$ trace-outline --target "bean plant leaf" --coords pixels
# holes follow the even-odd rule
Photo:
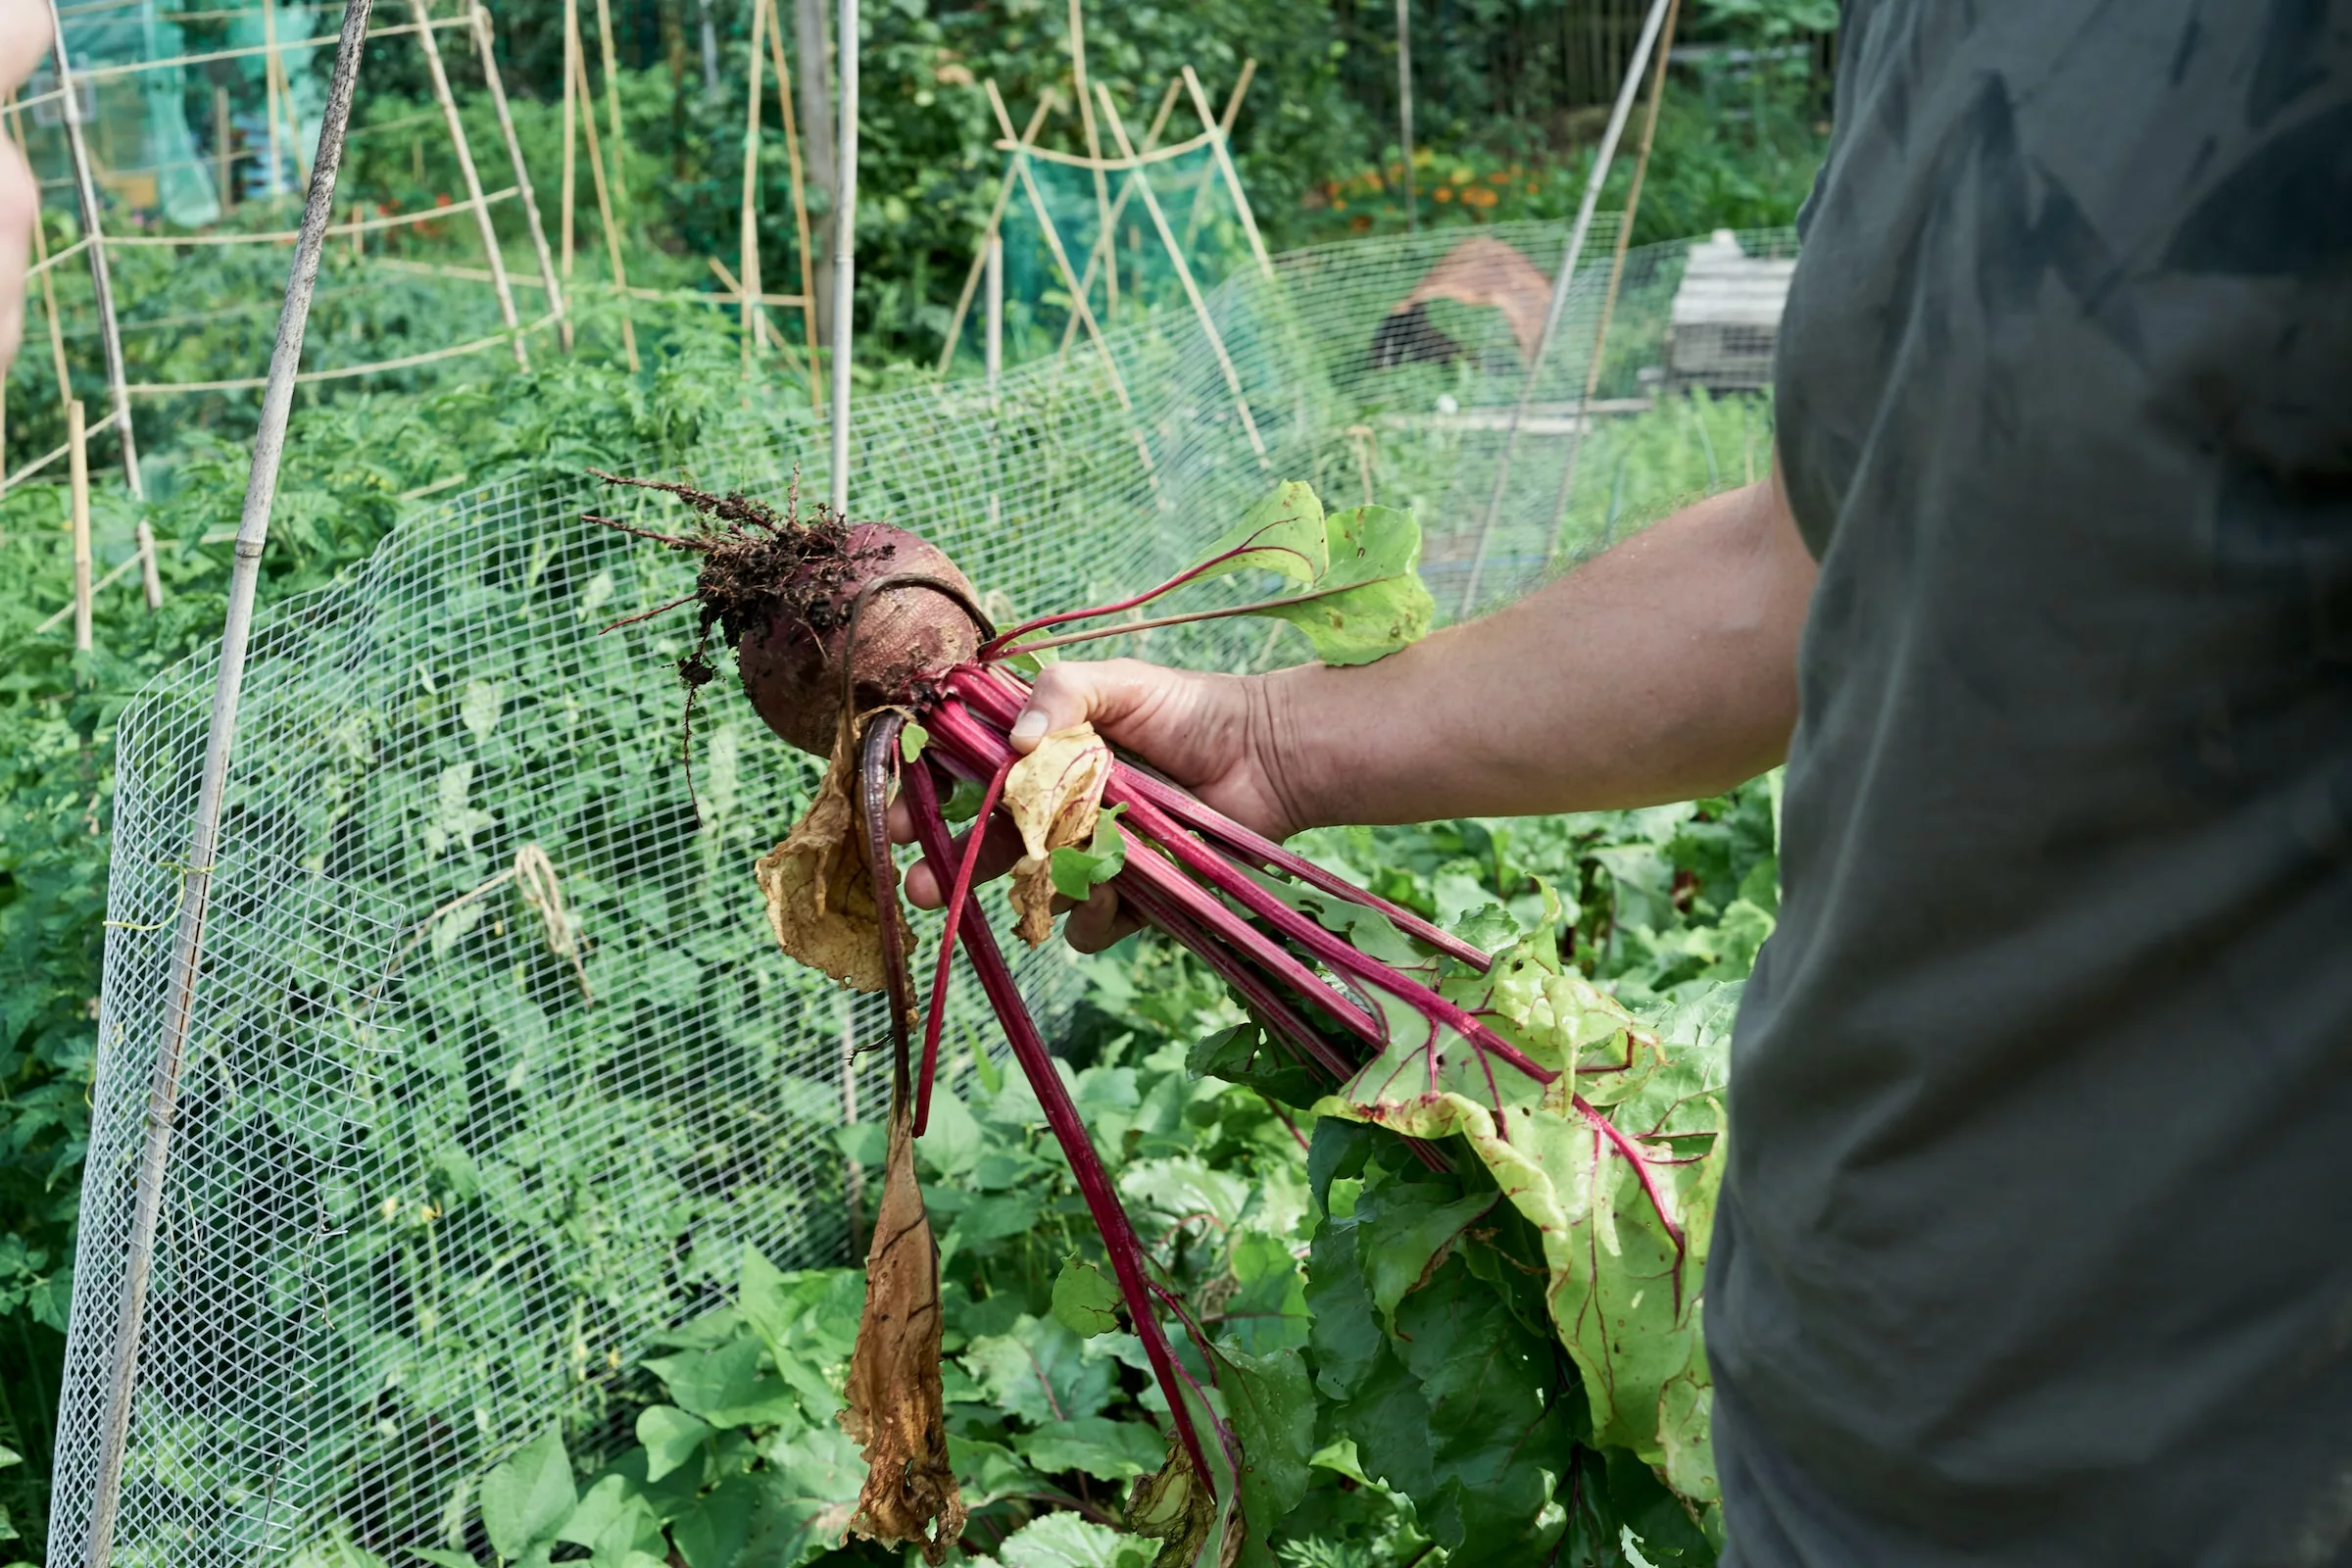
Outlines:
[[[484,1529],[492,1545],[503,1558],[517,1558],[532,1546],[550,1540],[577,1504],[578,1496],[571,1467],[558,1427],[551,1425],[543,1434],[487,1473],[481,1485],[481,1512]]]
[[[1271,1099],[1301,1109],[1311,1105],[1321,1097],[1322,1089],[1315,1072],[1270,1042],[1261,1026],[1250,1021],[1206,1037],[1194,1046],[1187,1055],[1187,1070],[1196,1077],[1211,1076],[1259,1091]]]
[[[996,1548],[996,1559],[1006,1568],[1144,1568],[1152,1555],[1148,1544],[1071,1512],[1056,1512],[1038,1517],[1007,1538]]]
[[[1109,881],[1125,869],[1126,852],[1125,839],[1115,819],[1127,808],[1123,803],[1100,809],[1092,839],[1084,848],[1069,845],[1053,850],[1050,860],[1051,879],[1055,891],[1074,902],[1085,903],[1096,886]]]
[[[695,1458],[714,1429],[709,1423],[673,1405],[651,1405],[639,1413],[635,1426],[636,1436],[647,1451],[647,1480],[656,1482]]]
[[[1092,1263],[1074,1256],[1066,1259],[1054,1281],[1051,1299],[1054,1319],[1084,1339],[1115,1330],[1118,1325],[1117,1309],[1121,1299],[1116,1286]]]

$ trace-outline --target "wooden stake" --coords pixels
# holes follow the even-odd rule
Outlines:
[[[1139,167],[1132,174],[1132,187],[1139,193],[1163,246],[1168,250],[1171,263],[1220,368],[1240,417],[1262,467],[1269,466],[1266,450],[1233,364],[1183,253],[1150,184],[1147,171]],[[1123,155],[1135,156],[1122,121],[1106,88],[1097,84],[1102,106]]]
[[[1213,116],[1206,96],[1193,68],[1188,64],[1182,68],[1183,79],[1203,126],[1213,133],[1212,147],[1218,167],[1233,196],[1239,217],[1262,275],[1270,280],[1274,275],[1272,266],[1230,154],[1224,124]]]
[[[1413,160],[1413,109],[1410,56],[1410,0],[1396,0],[1397,68],[1399,99],[1399,123],[1408,232],[1417,230],[1417,207],[1416,176]]]
[[[1144,153],[1155,149],[1182,87],[1180,79],[1171,78],[1159,106],[1140,147]],[[1110,209],[1110,225],[1114,231],[1133,194],[1141,170],[1128,171]],[[1108,253],[1106,244],[1090,251],[1087,268],[1081,278],[1081,286],[1091,289],[1097,263]],[[1074,314],[1067,321],[1057,353],[1066,356],[1074,340],[1077,324]],[[1196,199],[1195,210],[1197,218],[1199,205]]]
[[[186,853],[178,863],[178,903],[159,1039],[145,1106],[128,1234],[122,1245],[122,1283],[104,1374],[105,1404],[80,1562],[83,1568],[107,1568],[113,1559],[128,1438],[138,1386],[142,1333],[185,1060],[206,975],[203,944],[259,578],[311,298],[319,267],[370,2],[348,0],[323,111],[317,175],[309,192],[263,399],[237,538],[206,745]]]
[[[511,345],[517,368],[529,370],[529,361],[499,243],[456,102],[453,96],[432,25],[428,0],[412,0],[412,9],[416,20],[417,34],[436,97],[440,103],[466,195],[472,206],[505,327],[512,333]],[[527,173],[521,178],[524,200],[529,202]]]
[[[564,0],[564,79],[562,93],[563,165],[560,220],[561,276],[567,281],[572,274],[575,227],[577,117],[579,100],[577,84],[581,76],[581,52],[576,0]]]
[[[614,150],[609,171],[613,206],[624,219],[632,215],[625,170],[625,135],[617,94],[617,66],[610,0],[597,0],[601,54],[605,76],[605,90],[610,125],[610,144]]]
[[[766,13],[771,59],[776,74],[778,98],[789,162],[791,194],[797,242],[808,381],[813,411],[818,417],[823,417],[822,365],[814,287],[813,259],[802,156],[794,100],[794,86],[783,44],[781,17],[774,0],[759,0]]]
[[[128,490],[134,499],[144,500],[127,394],[119,322],[115,310],[101,220],[101,208],[57,0],[49,0],[52,47],[63,94],[62,111],[75,180],[114,409],[114,420]],[[61,397],[69,395],[61,379]]]
[[[1001,222],[1015,185],[1016,173],[1009,162],[982,234],[982,247],[976,250],[954,312],[937,369],[944,375],[959,342],[960,331],[986,262],[986,242],[1001,234]],[[1045,91],[1025,129],[1014,138],[1008,115],[992,78],[986,84],[989,97],[1004,135],[1017,143],[1011,159],[1017,162],[1034,140],[1055,100],[1053,89]]]
[[[1244,99],[1253,79],[1257,65],[1253,57],[1245,61],[1218,123],[1218,132],[1229,138]],[[1185,234],[1187,249],[1194,242],[1206,216],[1205,196],[1211,182],[1204,179],[1195,192]]]
[[[216,84],[213,89],[217,179],[220,209],[225,215],[235,204],[233,166],[233,131],[230,121],[228,93],[224,86]]]
[[[71,518],[74,600],[74,639],[76,652],[89,652],[92,647],[92,565],[86,435],[84,406],[78,399],[67,404]]]
[[[146,607],[151,613],[161,610],[163,594],[158,565],[156,542],[149,522],[143,514],[136,523],[134,531],[141,573],[142,591]]]
[[[760,288],[758,246],[757,208],[762,58],[761,50],[769,14],[765,5],[753,6],[752,37],[750,42],[744,160],[739,216],[739,271],[743,288],[741,313],[743,375],[752,375],[761,313],[758,298]]]
[[[1514,404],[1457,613],[1466,618],[1475,607],[1494,529],[1508,483],[1521,427],[1556,335],[1578,261],[1631,109],[1668,10],[1677,0],[1653,0],[1627,69],[1598,149],[1551,289],[1543,330]]]
[[[581,121],[611,266],[622,315],[621,322],[624,350],[627,367],[633,374],[641,368],[634,333],[621,245],[593,112],[581,117]],[[583,57],[575,51],[576,88],[583,99],[590,98]]]
[[[573,337],[560,281],[554,266],[536,200],[535,189],[521,150],[494,52],[494,36],[490,12],[474,0],[469,1],[478,57],[505,141],[550,310],[556,319],[562,349],[568,354],[573,347]]]
[[[1109,263],[1104,274],[1105,292],[1104,318],[1116,322],[1118,297],[1116,257],[1112,249],[1113,220],[1110,213],[1106,176],[1099,165],[1102,155],[1087,71],[1082,6],[1082,0],[1068,0],[1068,45],[1072,63],[1073,84],[1089,158],[1099,161],[1092,172],[1098,210],[1098,244],[1105,249]]]
[[[1657,124],[1679,15],[1680,0],[1671,0],[1656,49],[1651,87],[1632,179],[1613,253],[1611,269],[1595,329],[1586,376],[1568,437],[1568,447],[1546,526],[1554,540],[1567,505],[1580,455],[1585,425],[1603,368],[1606,340],[1620,289]]]

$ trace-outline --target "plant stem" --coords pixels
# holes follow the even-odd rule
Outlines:
[[[1170,1408],[1172,1422],[1202,1486],[1210,1485],[1204,1453],[1184,1400],[1174,1352],[1155,1314],[1140,1243],[1045,1042],[1039,1034],[976,899],[968,893],[959,931],[965,952],[1067,1161],[1101,1236],[1136,1331]],[[923,852],[939,867],[954,859],[954,847],[943,816],[928,760],[906,769],[906,797]]]
[[[1263,612],[1269,610],[1312,603],[1343,593],[1397,579],[1392,577],[1369,579],[1234,607],[1216,608],[1128,622],[1060,635],[1018,646],[1006,646],[1002,638],[979,656],[984,662],[1128,633],[1193,622]]]
[[[919,1138],[926,1130],[952,968],[952,959],[964,907],[993,812],[999,801],[1014,759],[1009,757],[991,775],[948,897],[932,993],[925,1020],[922,1058],[917,1086],[912,1133]]]
[[[1481,950],[1446,932],[1413,911],[1362,889],[1291,850],[1230,818],[1189,794],[1123,760],[1115,765],[1113,776],[1182,821],[1265,869],[1278,871],[1323,892],[1381,913],[1403,932],[1485,973],[1493,959]],[[967,666],[951,677],[950,685],[979,715],[1007,730],[1030,692],[1002,666]]]
[[[1144,593],[1111,604],[1039,616],[995,635],[980,649],[978,657],[984,661],[999,657],[997,650],[1031,632],[1077,620],[1123,612],[1164,595],[1243,554],[1265,547],[1245,545],[1201,562]]]

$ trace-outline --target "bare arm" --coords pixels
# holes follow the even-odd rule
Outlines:
[[[0,135],[0,372],[12,362],[21,339],[24,317],[24,294],[32,225],[38,215],[38,191],[14,140]],[[52,45],[47,11],[33,0],[0,0],[0,91],[20,87]]]
[[[1314,664],[1250,678],[1175,671],[1128,660],[1050,665],[1012,733],[1017,748],[1084,719],[1227,812],[1278,838],[1316,825],[1551,812],[1659,803],[1718,791],[1767,768],[1783,757],[1796,714],[1796,649],[1815,571],[1775,477],[1687,508],[1507,610],[1443,632],[1375,664],[1341,670]],[[1070,923],[1073,943],[1095,947],[1112,934],[1108,890]],[[927,865],[910,873],[907,892],[919,905],[937,905],[940,894]],[[1010,859],[992,843],[987,860]]]

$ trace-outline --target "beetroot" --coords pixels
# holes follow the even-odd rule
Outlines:
[[[735,638],[742,683],[760,718],[796,748],[821,757],[830,755],[838,725],[842,687],[840,666],[850,612],[858,587],[887,575],[919,575],[951,583],[969,600],[972,587],[946,555],[915,534],[880,522],[862,521],[849,525],[842,543],[853,573],[837,580],[816,562],[806,562],[785,581],[780,602],[761,626],[745,629]],[[907,583],[874,595],[861,614],[854,661],[855,702],[860,710],[896,700],[921,678],[939,676],[973,658],[981,640],[973,619],[954,599],[924,586]]]
[[[1347,883],[1121,759],[1083,724],[1016,756],[1008,732],[1029,692],[1005,665],[1018,655],[1123,630],[1232,613],[1275,614],[1301,628],[1327,662],[1368,662],[1426,628],[1428,595],[1417,579],[1418,531],[1408,514],[1370,506],[1328,516],[1306,485],[1284,484],[1192,569],[1119,604],[1041,616],[999,635],[975,605],[971,585],[942,553],[912,533],[817,510],[807,519],[752,499],[614,478],[677,495],[703,517],[697,532],[675,536],[595,518],[703,558],[695,593],[664,609],[698,602],[703,643],[679,667],[693,688],[715,678],[703,654],[714,630],[737,649],[741,680],[762,719],[794,746],[831,760],[811,811],[758,867],[774,930],[788,954],[891,999],[893,1152],[880,1212],[908,1224],[923,1211],[906,1144],[925,1131],[954,952],[964,951],[1072,1168],[1170,1417],[1167,1464],[1130,1498],[1129,1526],[1163,1539],[1159,1562],[1197,1568],[1233,1562],[1251,1524],[1240,1513],[1241,1442],[1202,1391],[1203,1373],[1231,1406],[1249,1373],[1208,1341],[1185,1302],[1159,1283],[971,889],[984,826],[1003,810],[1027,850],[1009,887],[1025,939],[1045,939],[1055,895],[1074,901],[1106,883],[1142,917],[1199,956],[1236,991],[1267,1050],[1287,1055],[1318,1088],[1413,1105],[1450,1096],[1484,1103],[1499,1138],[1539,1097],[1588,1125],[1593,1148],[1630,1163],[1680,1261],[1685,1244],[1642,1150],[1568,1083],[1495,1031],[1488,1004],[1454,1000],[1438,985],[1490,972],[1489,956],[1405,909]],[[935,1266],[910,1252],[874,1266],[858,1355],[890,1372],[854,1383],[847,1420],[874,1471],[855,1528],[943,1560],[965,1514],[944,1455]],[[928,1004],[915,1004],[884,814],[895,785],[949,899]],[[1269,601],[1041,637],[1037,633],[1132,609],[1211,574],[1269,570],[1295,590]],[[960,848],[951,843],[942,799],[958,781],[981,788],[981,818]],[[1408,1139],[1413,1153],[1435,1166],[1448,1158],[1437,1146]]]

